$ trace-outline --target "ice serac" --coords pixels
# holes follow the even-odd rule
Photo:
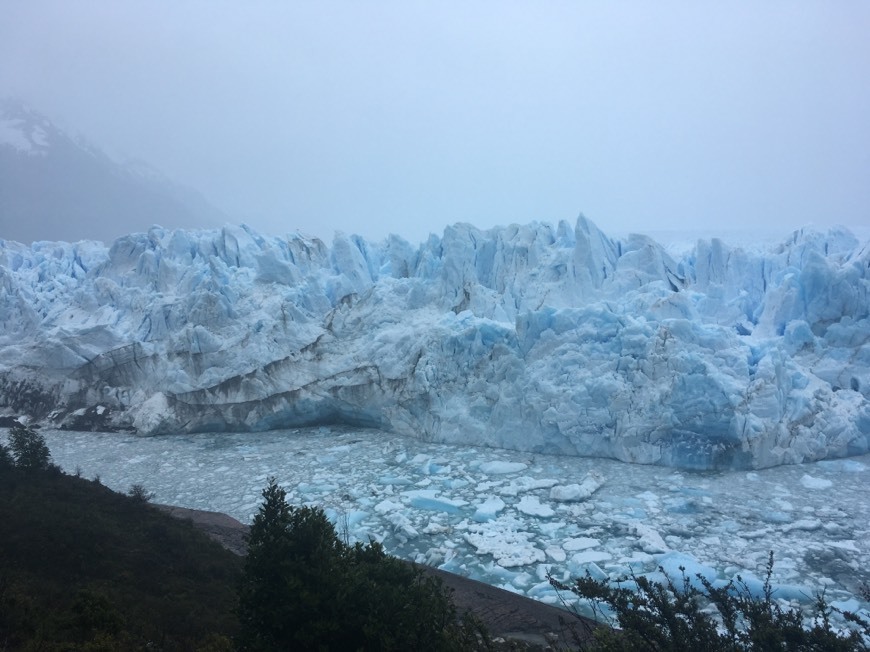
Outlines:
[[[606,457],[687,468],[760,467],[868,452],[870,422],[870,247],[844,230],[796,232],[773,249],[756,250],[709,239],[678,257],[644,235],[612,240],[582,215],[574,226],[533,223],[484,230],[458,223],[416,248],[395,235],[378,244],[338,233],[331,245],[299,235],[266,237],[243,225],[208,231],[152,230],[119,238],[108,248],[97,242],[21,244],[0,240],[0,410],[75,428],[131,427],[142,433],[261,430],[330,423],[374,426],[429,440],[501,447],[533,452]]]

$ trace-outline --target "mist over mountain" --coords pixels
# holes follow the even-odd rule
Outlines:
[[[144,230],[155,224],[169,224],[191,228],[201,228],[223,224],[228,218],[196,191],[173,182],[143,162],[118,163],[100,150],[63,131],[44,116],[16,100],[0,99],[0,238],[29,243],[51,233],[53,239],[71,241],[94,239],[108,242],[132,230]]]

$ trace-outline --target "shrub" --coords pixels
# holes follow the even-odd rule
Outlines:
[[[378,543],[348,545],[340,541],[333,526],[321,509],[314,507],[294,507],[287,504],[286,493],[272,478],[263,492],[264,501],[252,524],[243,581],[240,589],[239,614],[241,625],[240,648],[246,650],[302,649],[456,650],[477,648],[488,640],[478,625],[470,620],[459,621],[454,607],[439,582],[409,564],[387,556]]]
[[[822,596],[817,596],[815,617],[810,627],[805,626],[803,613],[797,608],[786,608],[774,599],[771,581],[774,556],[770,553],[762,597],[755,597],[739,576],[718,589],[700,574],[696,576],[702,588],[698,588],[684,573],[682,585],[676,586],[669,578],[664,585],[635,574],[625,579],[637,586],[636,590],[610,585],[606,580],[597,580],[588,575],[568,586],[549,576],[550,583],[559,590],[566,590],[591,601],[597,620],[603,620],[608,626],[594,631],[592,650],[619,651],[639,650],[706,651],[824,650],[849,652],[868,649],[865,642],[870,635],[870,624],[853,614],[843,611],[842,616],[855,627],[848,631],[835,629],[829,620],[833,610]],[[614,616],[605,616],[603,606],[607,606]]]
[[[33,429],[19,424],[12,427],[9,434],[9,445],[17,467],[24,470],[31,471],[47,470],[50,466],[50,453],[43,436]]]
[[[153,499],[155,494],[152,492],[148,492],[142,484],[133,484],[130,488],[127,493],[135,502],[145,503],[149,502]]]

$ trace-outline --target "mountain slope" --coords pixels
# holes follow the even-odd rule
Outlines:
[[[0,596],[0,636],[4,649],[144,649],[158,642],[163,650],[224,649],[239,629],[235,613],[236,587],[242,575],[242,562],[192,526],[94,482],[49,471],[26,474],[17,470],[0,469],[0,518],[4,524],[4,534],[0,541],[0,577],[4,580]]]
[[[79,143],[54,125],[48,119],[18,102],[3,99],[0,103],[0,238],[30,243],[46,231],[61,240],[101,239],[122,236],[126,230],[120,224],[141,224],[143,229],[155,223],[171,223],[196,228],[223,223],[227,218],[195,192],[172,183],[141,163],[120,165],[95,148]]]

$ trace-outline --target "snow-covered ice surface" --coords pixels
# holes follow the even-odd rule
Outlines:
[[[493,584],[552,604],[559,600],[545,578],[548,571],[563,580],[589,571],[594,577],[616,578],[630,571],[656,574],[659,566],[679,578],[679,566],[721,582],[740,574],[751,587],[759,588],[769,550],[775,552],[774,595],[808,604],[822,589],[836,605],[855,599],[860,583],[870,577],[870,455],[755,471],[684,471],[598,459],[543,455],[478,447],[427,443],[372,429],[323,428],[250,434],[202,434],[149,437],[121,434],[44,431],[55,463],[122,491],[139,482],[155,494],[156,502],[224,512],[248,523],[258,508],[267,478],[276,476],[292,503],[320,505],[351,540],[378,539],[391,553]],[[556,489],[578,485],[584,490],[567,490],[568,499]]]

